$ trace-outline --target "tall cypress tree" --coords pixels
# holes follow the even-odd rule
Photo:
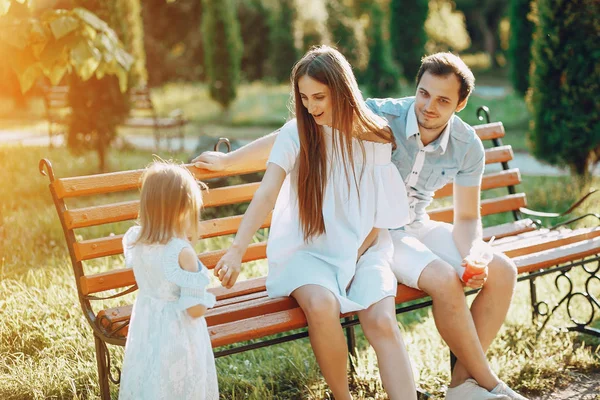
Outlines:
[[[425,45],[427,41],[427,37],[425,29],[425,21],[427,20],[429,0],[415,0],[409,1],[395,0],[391,0],[390,7],[391,20],[390,21],[390,39],[393,58],[402,67],[404,77],[410,81],[414,80],[420,66],[420,61],[425,53]]]
[[[530,138],[535,156],[555,165],[570,167],[573,173],[589,178],[589,168],[600,160],[600,54],[597,43],[600,32],[598,17],[600,13],[600,2],[585,0],[538,0],[534,9],[534,16],[537,22],[532,44],[532,62],[530,78],[530,88],[527,99],[532,113],[532,119],[530,127]]]
[[[144,46],[144,33],[141,9],[140,0],[120,0],[115,2],[116,11],[118,23],[118,31],[120,38],[129,54],[133,56],[134,62],[129,72],[129,87],[144,86],[148,84],[148,73],[146,69],[146,56]]]
[[[510,74],[510,78],[514,89],[522,96],[524,96],[529,86],[529,67],[531,59],[531,44],[534,25],[528,18],[531,8],[531,0],[511,0],[509,9],[510,23],[510,35],[508,53]]]
[[[369,54],[370,54],[367,69],[365,72],[364,81],[371,96],[384,97],[396,94],[399,89],[399,84],[400,72],[392,58],[390,44],[384,37],[384,26],[385,20],[383,11],[377,2],[373,2],[370,11],[370,22],[368,30]]]
[[[361,53],[367,52],[366,45],[360,43],[357,36],[358,25],[354,19],[350,8],[339,0],[326,0],[326,8],[328,16],[327,23],[327,27],[331,36],[331,41],[336,48],[346,57],[350,64],[355,70],[360,69],[362,60]],[[366,66],[362,64],[362,69]]]
[[[293,29],[296,18],[295,0],[279,0],[279,9],[275,12],[273,12],[270,21],[270,57],[269,61],[270,67],[270,71],[269,75],[279,82],[283,82],[289,79],[291,70],[298,57],[298,52],[295,46]]]
[[[269,18],[271,10],[265,7],[262,0],[240,0],[237,7],[237,11],[239,18],[244,50],[241,65],[243,75],[248,81],[252,81],[261,79],[265,76],[269,53],[269,48],[268,41],[270,34]]]
[[[241,59],[243,51],[239,25],[236,14],[236,10],[232,0],[203,0],[203,7],[202,30],[204,39],[205,61],[211,97],[227,111],[237,94],[237,88],[240,78]]]

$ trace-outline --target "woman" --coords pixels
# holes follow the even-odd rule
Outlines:
[[[400,227],[408,221],[408,208],[404,186],[398,171],[391,161],[394,138],[385,122],[367,109],[349,64],[337,50],[324,45],[310,50],[294,67],[291,75],[295,118],[282,127],[271,152],[264,177],[241,223],[233,244],[216,266],[215,271],[224,287],[232,287],[239,274],[242,257],[254,234],[275,205],[267,249],[269,272],[266,286],[270,297],[291,296],[295,298],[307,317],[310,340],[322,373],[336,399],[351,399],[347,374],[347,347],[339,319],[341,313],[357,311],[366,336],[377,353],[383,384],[390,399],[416,399],[416,391],[409,359],[396,322],[394,304],[397,282],[389,266],[393,251],[392,243],[387,229]]]

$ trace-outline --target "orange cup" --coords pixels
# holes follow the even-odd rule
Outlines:
[[[484,272],[487,267],[487,263],[476,260],[470,257],[465,258],[466,266],[465,270],[462,276],[462,281],[466,283],[474,276],[484,273]]]

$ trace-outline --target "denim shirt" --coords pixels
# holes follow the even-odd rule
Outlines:
[[[433,199],[434,192],[452,181],[461,186],[480,186],[485,164],[485,151],[482,143],[472,127],[465,123],[456,115],[452,116],[446,128],[439,138],[425,146],[421,141],[414,109],[415,97],[396,99],[367,99],[366,103],[373,112],[386,119],[396,139],[397,148],[392,155],[392,161],[398,169],[405,183],[409,201],[411,223],[429,219],[426,209]]]

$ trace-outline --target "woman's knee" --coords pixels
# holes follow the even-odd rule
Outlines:
[[[374,312],[365,311],[360,320],[363,330],[369,341],[378,338],[396,338],[400,337],[400,332],[393,308],[390,312],[386,311],[378,310]]]
[[[310,285],[311,287],[297,289],[292,295],[295,297],[310,323],[320,321],[334,319],[339,321],[340,307],[337,299],[334,294],[327,289],[314,285]]]

